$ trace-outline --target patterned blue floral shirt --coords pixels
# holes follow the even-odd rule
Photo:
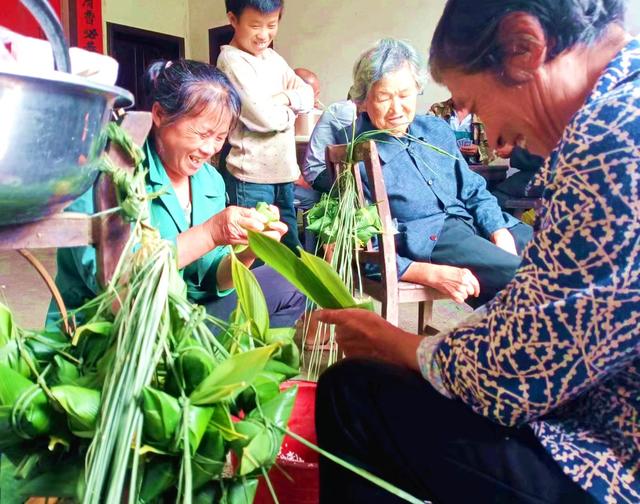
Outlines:
[[[582,108],[574,116],[542,174],[546,187],[539,216],[540,229],[526,251],[514,280],[487,307],[486,312],[477,314],[448,334],[424,339],[417,353],[423,374],[443,394],[460,398],[480,414],[505,425],[528,424],[565,473],[601,502],[640,502],[640,39],[634,39],[611,61]]]

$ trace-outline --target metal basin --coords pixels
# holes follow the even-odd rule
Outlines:
[[[107,140],[101,132],[107,122],[115,100],[133,103],[133,97],[128,91],[118,87],[98,84],[77,76],[60,72],[52,72],[45,77],[19,73],[0,72],[0,225],[22,223],[37,220],[60,211],[92,186],[97,176],[100,158]]]

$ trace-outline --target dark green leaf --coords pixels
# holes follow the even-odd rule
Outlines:
[[[190,453],[195,453],[199,446],[213,413],[213,408],[209,407],[201,407],[190,405],[188,409],[189,413],[188,423],[189,435]]]
[[[143,430],[145,439],[149,444],[158,446],[164,450],[168,450],[174,440],[176,431],[178,427],[181,417],[181,407],[177,399],[161,391],[148,387],[143,390],[143,405],[144,425]]]
[[[52,394],[67,414],[68,418],[68,426],[72,433],[81,438],[91,438],[94,433],[100,407],[100,392],[96,390],[69,385],[59,385],[51,388]]]
[[[252,504],[254,500],[258,484],[258,479],[243,479],[243,481],[233,482],[227,489],[227,494],[221,499],[221,504]]]
[[[157,457],[144,465],[144,474],[140,491],[139,498],[140,504],[146,504],[150,503],[176,484],[177,481],[178,469],[172,459]]]
[[[192,461],[193,475],[193,488],[197,489],[213,479],[219,477],[223,470],[226,462],[226,451],[223,437],[221,433],[216,430],[208,429],[205,433],[200,444],[199,448]]]

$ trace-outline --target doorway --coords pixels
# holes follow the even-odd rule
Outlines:
[[[107,22],[107,46],[108,54],[117,60],[119,64],[119,72],[116,84],[132,92],[135,98],[134,110],[145,110],[145,97],[143,81],[144,72],[148,65],[154,61],[160,59],[170,60],[184,57],[185,44],[184,38],[160,33]]]

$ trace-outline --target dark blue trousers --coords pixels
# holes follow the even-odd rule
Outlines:
[[[304,311],[306,299],[304,295],[276,271],[267,266],[263,265],[252,270],[265,296],[270,318],[270,327],[292,327]],[[237,295],[235,291],[228,295],[205,304],[206,309],[209,314],[224,320],[228,319],[237,304]]]
[[[472,306],[482,305],[491,299],[510,282],[521,262],[521,258],[501,249],[479,234],[471,224],[460,218],[450,217],[445,220],[443,228],[431,256],[431,263],[468,268],[478,279],[480,286],[480,296],[476,298],[468,298],[467,302]],[[533,229],[525,224],[521,223],[509,229],[514,237],[518,253],[521,254],[524,248],[533,236]]]
[[[288,225],[288,233],[281,239],[283,243],[297,254],[297,247],[301,245],[298,235],[297,219],[294,204],[294,183],[266,184],[251,183],[237,179],[225,169],[223,175],[230,204],[248,208],[255,207],[258,202],[264,202],[274,205],[279,208],[281,221]]]
[[[316,399],[316,426],[319,444],[322,448],[383,478],[420,499],[439,504],[486,504],[525,503],[592,504],[597,502],[569,478],[538,441],[529,427],[512,428],[504,427],[476,414],[462,402],[446,398],[433,389],[418,372],[373,361],[346,359],[331,367],[320,377]],[[328,460],[320,458],[320,504],[395,503],[405,502]]]

